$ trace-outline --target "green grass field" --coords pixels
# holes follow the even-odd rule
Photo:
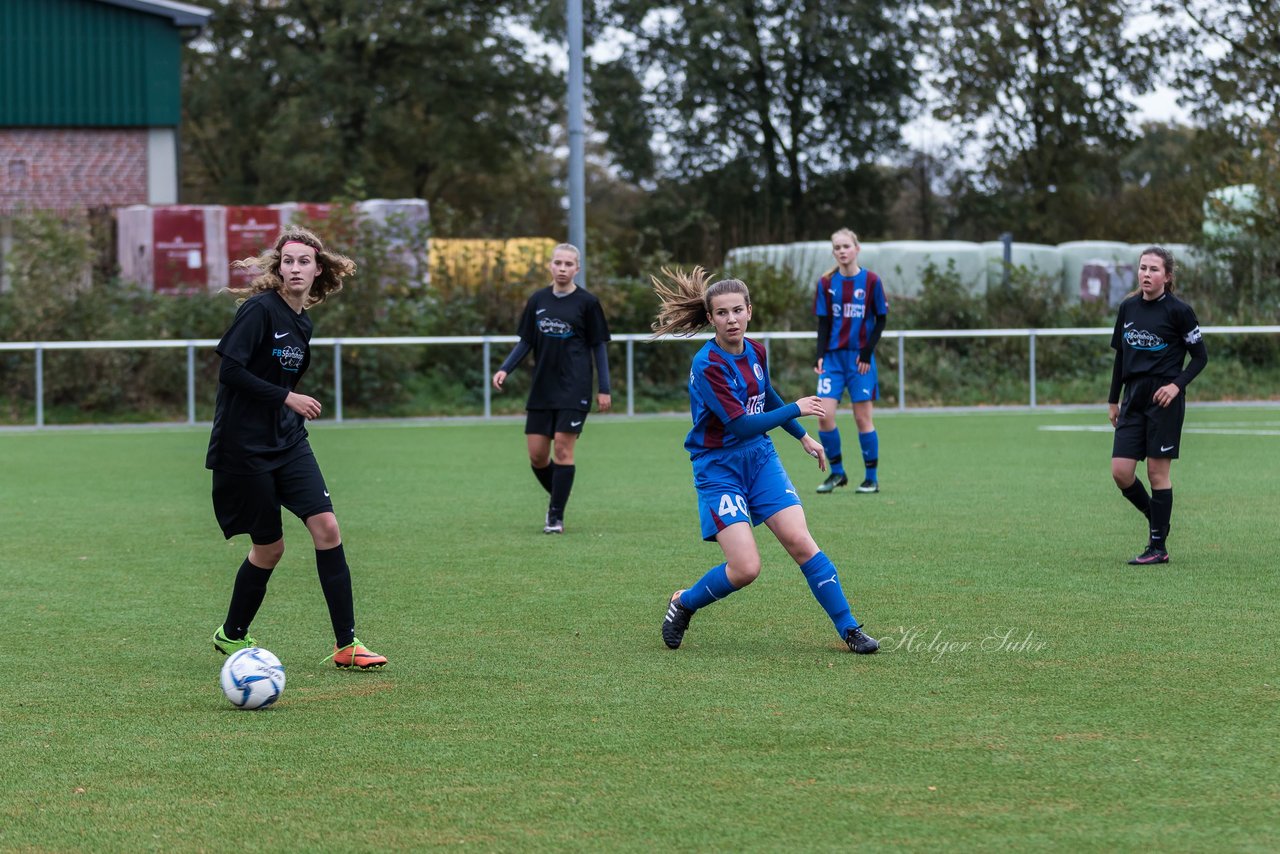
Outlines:
[[[541,535],[545,497],[528,470],[519,421],[315,426],[311,437],[333,494],[354,574],[359,635],[392,661],[384,673],[344,673],[321,661],[332,643],[309,540],[299,522],[286,522],[287,551],[252,633],[284,661],[289,682],[280,703],[265,712],[234,711],[215,685],[222,659],[209,646],[248,541],[223,542],[211,515],[204,428],[0,433],[0,624],[9,674],[0,684],[0,850],[403,850],[457,846],[500,851],[1273,850],[1280,846],[1280,580],[1280,409],[1192,407],[1177,464],[1170,566],[1134,569],[1123,562],[1145,545],[1144,524],[1111,483],[1105,412],[879,414],[883,493],[812,495],[821,475],[785,433],[774,438],[804,499],[813,535],[837,564],[856,613],[885,647],[878,656],[849,655],[795,567],[763,528],[757,529],[766,568],[756,585],[697,615],[680,651],[667,651],[657,634],[666,598],[720,559],[698,536],[682,418],[593,418],[578,449],[579,474],[562,538]],[[847,406],[840,424],[857,456]]]

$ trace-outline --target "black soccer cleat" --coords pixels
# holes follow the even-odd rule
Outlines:
[[[667,647],[674,650],[680,647],[684,635],[695,611],[682,605],[679,598],[684,591],[678,589],[670,598],[661,630],[663,640]]]
[[[548,513],[545,522],[543,532],[545,534],[562,534],[564,530],[563,521],[560,517],[554,516]]]
[[[844,638],[851,652],[859,654],[871,654],[877,652],[879,645],[878,641],[862,632],[861,627],[854,627],[847,631]]]
[[[821,485],[815,491],[820,494],[832,493],[836,487],[845,487],[848,483],[848,477],[844,474],[839,474],[832,472]]]
[[[856,488],[856,492],[865,494],[878,493],[879,491],[878,481],[866,479]]]
[[[1168,563],[1170,559],[1168,552],[1162,548],[1149,545],[1144,552],[1128,561],[1129,565],[1144,565]]]

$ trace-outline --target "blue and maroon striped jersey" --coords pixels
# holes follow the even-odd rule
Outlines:
[[[815,316],[832,318],[830,336],[826,344],[826,350],[860,350],[866,346],[877,315],[888,315],[888,306],[882,282],[878,275],[864,268],[852,277],[845,277],[837,271],[819,280],[815,297]]]
[[[770,385],[764,344],[748,338],[744,339],[744,353],[737,355],[731,354],[719,347],[714,338],[704,344],[693,360],[688,381],[693,427],[686,437],[685,446],[692,458],[710,450],[745,446],[766,439],[767,433],[744,440],[736,438],[724,425],[741,416],[757,414],[765,411],[767,391]]]

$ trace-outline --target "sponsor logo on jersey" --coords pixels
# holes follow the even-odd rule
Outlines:
[[[272,355],[278,358],[280,364],[284,370],[292,372],[297,372],[300,368],[305,356],[305,351],[303,347],[288,346],[283,347],[277,347],[272,349]]]
[[[1202,334],[1199,326],[1194,328],[1194,329],[1187,333],[1184,339],[1187,344],[1194,344],[1200,342],[1202,339]]]
[[[1145,330],[1131,329],[1124,334],[1124,341],[1133,349],[1148,351],[1158,351],[1167,348],[1168,344],[1158,336]]]
[[[574,333],[572,326],[568,323],[557,318],[546,317],[538,319],[538,328],[541,333],[550,337],[565,339],[572,337]]]

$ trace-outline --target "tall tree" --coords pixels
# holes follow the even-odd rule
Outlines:
[[[329,198],[352,179],[360,179],[370,196],[423,197],[467,222],[521,219],[521,208],[491,193],[476,193],[478,185],[522,190],[551,184],[550,176],[536,170],[545,161],[533,156],[546,147],[559,86],[546,60],[531,55],[516,35],[525,4],[507,0],[220,0],[207,32],[188,50],[184,135],[187,160],[186,195],[205,201],[242,202]],[[523,195],[524,206],[556,206],[556,198],[537,191]]]
[[[908,119],[914,82],[913,0],[861,3],[820,0],[689,0],[677,3],[652,0],[598,0],[596,26],[624,33],[619,58],[598,71],[615,91],[645,92],[641,104],[628,99],[596,103],[597,123],[614,137],[626,137],[615,146],[631,153],[631,163],[648,165],[635,144],[640,126],[652,136],[647,142],[658,155],[653,171],[661,179],[701,183],[710,175],[747,183],[738,189],[761,220],[759,239],[807,237],[813,224],[808,202],[809,188],[828,174],[848,171],[897,146],[900,126]],[[646,122],[633,118],[643,110]]]
[[[985,190],[1005,193],[1010,201],[1008,225],[1020,238],[1052,242],[1083,237],[1095,195],[1091,186],[1101,182],[1117,186],[1120,180],[1116,162],[1134,136],[1129,121],[1136,109],[1131,98],[1150,90],[1158,77],[1161,59],[1144,39],[1126,27],[1138,10],[1137,3],[1115,0],[934,0],[936,83],[943,99],[937,117],[955,121],[963,138],[982,147]]]

